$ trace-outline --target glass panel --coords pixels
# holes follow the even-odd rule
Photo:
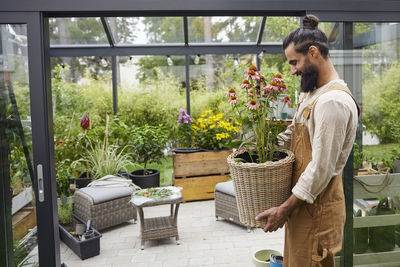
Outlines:
[[[99,44],[109,44],[105,31],[100,18],[74,18],[49,18],[49,22],[50,42],[51,45],[66,45]]]
[[[101,58],[95,57],[80,57],[78,58],[52,58],[51,64],[52,72],[52,93],[54,124],[55,158],[57,181],[57,191],[59,198],[63,195],[68,197],[74,195],[69,184],[75,184],[79,187],[80,182],[70,178],[77,177],[82,174],[83,176],[89,169],[89,165],[78,159],[85,158],[85,153],[98,143],[101,143],[104,139],[105,124],[107,115],[112,116],[113,112],[111,69],[111,59],[108,57]],[[81,119],[86,112],[90,120],[89,124],[81,125]]]
[[[183,18],[181,17],[111,17],[107,19],[116,42],[120,44],[136,44],[134,45],[147,44],[172,43],[184,43],[184,39]]]
[[[188,22],[189,42],[196,43],[219,43],[242,42],[255,42],[261,21],[261,17],[188,17]]]
[[[31,122],[30,101],[28,71],[27,28],[26,24],[0,24],[0,128],[1,155],[0,157],[2,169],[3,181],[2,187],[6,189],[11,187],[11,195],[6,194],[7,198],[6,203],[10,203],[11,214],[6,214],[6,218],[12,219],[12,229],[6,229],[12,234],[12,238],[14,242],[14,256],[15,266],[19,265],[22,261],[26,261],[26,257],[36,242],[34,239],[28,238],[30,234],[35,235],[36,229],[36,210],[34,202],[32,200],[33,193],[32,186],[33,173],[32,168],[32,145]]]
[[[170,55],[170,60],[165,56],[143,56],[119,57],[120,65],[121,81],[118,94],[118,111],[120,121],[129,126],[141,126],[146,124],[157,126],[162,124],[167,131],[168,136],[169,150],[176,143],[177,121],[180,108],[186,109],[186,93],[185,56]],[[173,172],[172,165],[172,156],[167,156],[165,161],[161,161],[161,164],[152,163],[152,168],[160,170],[160,185],[171,185]],[[137,165],[135,169],[141,169]]]
[[[355,211],[360,210],[360,216],[373,216],[382,215],[380,221],[382,226],[371,228],[357,228],[354,232],[356,240],[354,251],[358,257],[354,264],[377,264],[376,259],[388,252],[394,253],[392,259],[381,258],[379,264],[383,265],[390,260],[392,266],[396,266],[400,263],[394,255],[398,255],[399,237],[400,230],[399,225],[393,225],[384,214],[396,213],[397,217],[400,210],[398,197],[400,193],[396,186],[400,170],[400,103],[400,62],[400,38],[399,34],[400,23],[354,23],[354,36],[353,43],[357,50],[354,51],[359,79],[359,83],[362,89],[362,126],[363,130],[362,139],[354,150],[354,168],[360,179],[362,174],[375,173],[369,178],[368,184],[379,184],[385,176],[386,167],[390,168],[389,178],[392,182],[389,187],[384,185],[375,191],[381,191],[376,194],[370,194],[362,188],[362,196],[355,186]],[[382,200],[388,196],[392,196],[387,206]],[[374,258],[362,255],[369,252],[375,253]],[[381,207],[376,206],[380,201]]]
[[[285,37],[293,30],[299,27],[300,25],[300,18],[298,17],[267,17],[265,26],[263,34],[262,42],[282,42]]]

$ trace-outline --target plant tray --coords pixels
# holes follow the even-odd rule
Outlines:
[[[83,260],[92,257],[96,256],[100,254],[100,239],[102,235],[95,229],[91,227],[90,230],[93,230],[95,236],[89,239],[82,241],[77,240],[74,236],[69,233],[63,226],[59,225],[60,238],[71,250]],[[73,215],[74,219],[81,223],[86,224],[84,221],[77,216]]]

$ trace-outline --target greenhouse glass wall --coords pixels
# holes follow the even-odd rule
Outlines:
[[[114,3],[73,0],[68,6],[58,1],[28,4],[7,0],[0,8],[0,158],[1,162],[0,215],[0,265],[10,267],[26,261],[43,266],[71,265],[60,247],[58,219],[62,216],[59,205],[63,198],[73,196],[70,178],[85,172],[88,167],[83,160],[88,150],[99,145],[125,147],[128,154],[136,129],[162,131],[166,160],[148,165],[161,170],[160,186],[174,185],[172,150],[184,145],[177,119],[182,108],[196,121],[211,112],[232,116],[231,107],[224,96],[230,88],[240,88],[245,70],[254,64],[267,77],[281,73],[286,83],[291,104],[280,108],[288,113],[297,106],[300,92],[300,77],[292,76],[282,48],[283,37],[300,26],[304,14],[316,14],[321,20],[319,28],[327,34],[331,59],[340,77],[345,80],[362,110],[353,151],[343,172],[343,182],[346,200],[346,221],[342,250],[336,257],[336,266],[398,266],[400,262],[400,215],[400,174],[400,74],[400,4],[395,1],[349,1],[346,5],[338,3],[317,3],[306,1],[251,1],[247,3],[205,1],[201,4],[194,1],[146,2],[125,3],[121,0]],[[88,130],[81,123],[86,114],[91,120]],[[134,166],[128,167],[128,171],[134,170],[140,162],[133,160]]]

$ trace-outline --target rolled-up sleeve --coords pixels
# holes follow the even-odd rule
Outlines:
[[[300,177],[296,185],[293,187],[292,192],[296,197],[309,203],[313,203],[316,198],[326,187],[334,175],[337,161],[338,162],[346,137],[347,128],[349,124],[349,118],[351,118],[351,112],[350,108],[341,102],[331,98],[326,99],[321,99],[315,104],[313,112],[312,120],[315,125],[313,137],[311,141],[312,147],[312,159]]]

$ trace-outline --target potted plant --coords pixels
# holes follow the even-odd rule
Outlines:
[[[92,174],[87,170],[87,166],[86,165],[86,171],[79,172],[79,173],[78,177],[71,177],[70,180],[70,184],[73,184],[72,188],[82,188],[87,186],[93,179]],[[84,132],[83,138],[82,139],[86,140],[85,145],[86,150],[88,147],[89,142],[87,141],[88,139],[87,133],[90,126],[90,119],[87,113],[84,113],[81,119],[80,124]]]
[[[179,112],[179,116],[177,122],[178,127],[177,131],[176,138],[180,147],[178,148],[173,149],[173,152],[178,153],[192,153],[201,151],[201,149],[191,147],[192,139],[192,125],[193,121],[190,115],[186,113],[185,109],[180,109]]]
[[[259,72],[255,66],[251,66],[245,73],[245,79],[241,86],[241,92],[231,88],[226,96],[236,115],[236,119],[242,124],[241,143],[238,150],[233,152],[227,159],[231,173],[237,200],[240,220],[244,224],[249,227],[263,227],[266,223],[266,219],[259,221],[254,220],[257,214],[271,207],[280,205],[289,197],[293,164],[295,159],[294,155],[291,151],[277,148],[276,143],[276,138],[280,131],[279,111],[277,101],[282,101],[281,96],[288,92],[281,74],[277,74],[267,79]]]
[[[69,198],[64,195],[62,195],[58,204],[59,229],[60,235],[60,239],[76,254],[83,260],[100,254],[100,239],[102,235],[95,229],[75,215],[72,214],[73,207],[72,202],[72,198]],[[77,225],[82,225],[86,225],[86,230],[81,234],[77,233],[78,231]]]
[[[195,200],[214,199],[214,189],[216,184],[220,182],[226,182],[229,178],[229,168],[226,160],[230,152],[229,148],[239,132],[239,123],[225,114],[207,109],[199,118],[195,120],[192,126],[192,140],[195,147],[201,147],[203,151],[189,154],[183,154],[173,153],[174,185],[181,187],[185,201]]]
[[[229,117],[225,114],[221,112],[208,109],[196,119],[192,126],[193,132],[193,142],[195,146],[210,151],[216,151],[228,148],[233,140],[238,137],[239,127],[239,122]]]
[[[132,142],[131,146],[133,154],[137,163],[143,164],[143,168],[132,172],[129,175],[133,182],[135,184],[142,188],[157,187],[160,185],[160,174],[159,170],[146,168],[148,163],[160,163],[164,156],[163,152],[166,148],[167,141],[167,134],[163,126],[155,126],[145,125],[140,127],[132,128],[131,133]]]
[[[113,175],[118,176],[122,174],[127,172],[127,167],[136,165],[132,161],[131,154],[126,152],[128,147],[129,146],[120,147],[116,145],[110,145],[108,139],[108,125],[109,117],[107,116],[106,122],[105,135],[104,139],[101,143],[93,141],[89,142],[89,149],[84,153],[83,157],[75,161],[71,165],[72,168],[76,167],[78,163],[83,163],[83,165],[86,169],[86,173],[90,173],[93,179],[98,179],[103,177],[107,175]]]

